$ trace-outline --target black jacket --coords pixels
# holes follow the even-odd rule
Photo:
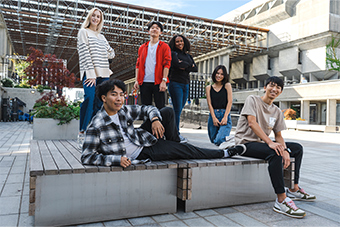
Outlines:
[[[172,51],[172,59],[170,71],[169,76],[170,81],[186,84],[190,83],[189,73],[192,72],[197,72],[198,70],[197,66],[194,61],[191,55],[178,50],[174,51]]]

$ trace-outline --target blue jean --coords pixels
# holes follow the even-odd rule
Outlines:
[[[84,82],[86,79],[86,74],[84,74],[83,81],[82,80],[84,92],[84,100],[80,105],[80,131],[85,131],[92,117],[93,111],[93,107],[95,95],[95,86],[90,87],[85,85]]]
[[[183,108],[188,98],[189,90],[189,84],[185,84],[176,82],[172,82],[170,81],[168,88],[171,98],[175,114],[175,119],[177,128],[179,131],[180,116]]]
[[[211,142],[218,146],[219,145],[223,142],[225,142],[225,137],[230,135],[230,132],[232,127],[232,123],[230,113],[228,116],[228,120],[226,125],[216,126],[214,126],[213,121],[211,114],[209,114],[208,123],[208,132],[209,138]],[[225,113],[225,109],[214,109],[214,113],[217,119],[220,121],[223,119]]]
[[[95,97],[94,100],[93,107],[93,111],[92,116],[93,118],[96,114],[101,108],[103,104],[103,103],[100,98]],[[97,77],[96,80],[96,86],[110,79],[108,78]]]

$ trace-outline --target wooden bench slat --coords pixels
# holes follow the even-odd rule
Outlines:
[[[79,150],[72,146],[69,142],[64,140],[60,140],[60,141],[67,150],[78,160],[81,165],[81,155],[81,154]],[[82,165],[85,169],[85,172],[98,172],[99,170],[97,166],[86,165]]]
[[[54,141],[53,140],[54,144],[63,156],[65,159],[69,164],[72,169],[73,173],[83,173],[85,172],[85,168],[84,167],[76,157],[71,154],[69,150],[67,150],[63,144],[59,141]]]
[[[63,174],[72,173],[72,169],[71,167],[62,155],[54,144],[51,140],[47,140],[46,143],[47,146],[56,164],[58,169],[59,169],[59,174]]]
[[[44,172],[46,175],[57,174],[58,174],[58,169],[50,153],[46,144],[45,145],[45,141],[38,141],[38,145],[41,153],[42,162],[44,167]]]
[[[30,176],[34,176],[43,175],[43,167],[41,157],[39,150],[38,144],[36,140],[32,140],[30,146]]]

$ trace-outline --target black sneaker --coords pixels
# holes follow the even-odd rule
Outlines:
[[[243,144],[239,144],[241,145],[237,145],[233,147],[227,149],[227,151],[230,157],[237,155],[243,155],[246,151],[246,146]]]

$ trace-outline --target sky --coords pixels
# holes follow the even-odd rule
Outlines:
[[[158,9],[179,13],[211,19],[215,19],[243,5],[251,1],[252,0],[116,0],[114,1],[121,2],[136,5],[148,7]]]

